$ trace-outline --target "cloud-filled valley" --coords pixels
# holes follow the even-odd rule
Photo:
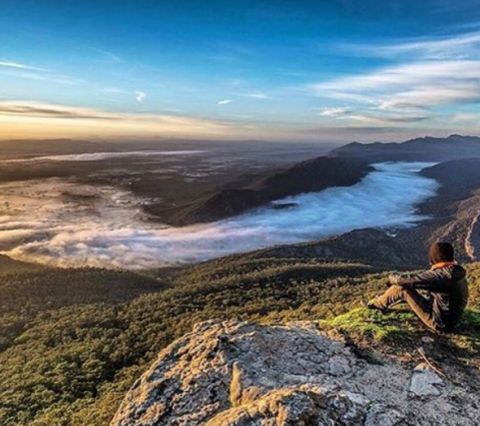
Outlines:
[[[0,186],[0,248],[2,252],[17,259],[34,261],[61,266],[91,266],[138,269],[204,260],[224,255],[278,245],[308,241],[366,227],[399,227],[410,226],[423,218],[416,213],[415,205],[436,193],[437,183],[417,173],[429,163],[384,163],[375,165],[375,170],[354,186],[331,188],[318,193],[301,194],[280,201],[296,204],[290,209],[276,209],[269,206],[232,218],[212,223],[175,228],[156,223],[146,218],[141,209],[142,199],[134,197],[130,192],[109,186],[79,184],[75,181],[55,178],[35,181],[6,183]]]

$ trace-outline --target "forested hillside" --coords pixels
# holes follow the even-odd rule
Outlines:
[[[361,263],[326,263],[320,259],[272,258],[259,256],[236,256],[189,267],[139,274],[92,269],[64,270],[42,268],[32,270],[22,264],[16,271],[13,263],[1,276],[0,287],[0,424],[37,425],[106,425],[128,388],[163,347],[189,330],[196,321],[214,318],[235,318],[269,322],[285,322],[295,320],[322,320],[322,326],[348,335],[360,345],[375,346],[380,349],[401,355],[413,351],[423,335],[428,334],[413,318],[404,314],[393,314],[383,318],[358,308],[377,290],[385,286],[386,272]],[[478,371],[480,280],[480,265],[472,263],[469,267],[472,286],[472,304],[461,333],[441,341],[458,360],[468,360],[470,366]],[[398,338],[402,331],[401,322],[406,324],[404,339]]]

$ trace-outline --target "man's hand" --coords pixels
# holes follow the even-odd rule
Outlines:
[[[393,285],[398,285],[400,278],[401,278],[400,275],[396,274],[390,274],[388,278],[388,287],[392,286]]]

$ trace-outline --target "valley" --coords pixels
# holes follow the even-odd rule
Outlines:
[[[472,137],[462,142],[457,135],[444,140],[449,147],[455,140],[459,145],[451,160],[440,162],[437,155],[423,155],[428,162],[379,163],[367,160],[358,146],[361,158],[338,156],[342,148],[318,158],[318,148],[308,145],[291,148],[279,145],[263,147],[247,143],[226,148],[222,145],[185,143],[179,145],[146,145],[144,150],[132,150],[132,145],[118,145],[115,152],[110,146],[89,147],[89,152],[55,153],[53,149],[34,155],[30,145],[28,154],[17,158],[6,157],[0,165],[0,190],[2,198],[0,222],[0,251],[15,259],[64,267],[86,266],[140,270],[196,262],[237,253],[327,239],[321,246],[329,246],[329,239],[352,231],[371,228],[382,229],[393,238],[401,253],[389,257],[417,259],[422,258],[431,239],[444,237],[454,241],[461,259],[474,259],[478,242],[477,227],[470,225],[476,216],[476,198],[472,195],[480,185],[479,158],[457,160],[458,152],[472,148]],[[435,143],[427,139],[395,145],[396,152],[411,151]],[[388,144],[364,148],[376,159],[375,148],[386,160],[398,158],[383,156],[391,151]],[[369,261],[375,261],[379,251],[371,249]],[[290,247],[279,251],[293,251]]]
[[[144,269],[202,261],[221,256],[275,246],[305,242],[341,234],[355,229],[372,227],[387,228],[408,228],[427,218],[414,212],[416,205],[434,195],[437,185],[434,180],[420,176],[418,172],[430,163],[399,163],[394,165],[382,164],[375,165],[370,173],[355,185],[332,187],[320,192],[309,192],[275,200],[272,204],[226,219],[181,227],[173,227],[153,221],[142,208],[145,201],[126,190],[120,190],[108,185],[88,185],[57,178],[25,181],[0,185],[4,213],[0,220],[0,246],[2,253],[18,260],[39,262],[56,266],[89,266],[113,268]],[[291,207],[280,209],[275,206],[290,202]]]

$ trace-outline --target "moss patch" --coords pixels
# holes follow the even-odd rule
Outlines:
[[[320,321],[320,326],[324,328],[335,329],[369,337],[382,341],[396,339],[400,337],[405,337],[416,329],[414,322],[416,320],[413,313],[395,310],[386,314],[365,308],[357,308],[334,318]]]

